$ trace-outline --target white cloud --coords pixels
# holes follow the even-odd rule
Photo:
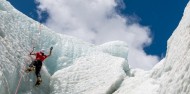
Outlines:
[[[118,2],[123,5],[122,0],[119,1],[117,0],[39,0],[39,5],[38,7],[40,11],[47,11],[49,15],[46,25],[56,31],[83,39],[83,40],[97,44],[101,44],[110,41],[117,40],[121,40],[127,42],[130,47],[129,59],[129,63],[135,67],[147,69],[153,68],[151,67],[158,62],[158,57],[156,56],[147,55],[143,50],[143,48],[151,43],[150,30],[148,27],[144,26],[141,25],[136,22],[131,22],[130,17],[123,17],[116,12],[115,9],[118,4]]]

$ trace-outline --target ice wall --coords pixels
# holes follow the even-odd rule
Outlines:
[[[36,32],[34,29],[35,27],[31,25],[33,25],[32,20],[23,15],[14,9],[9,3],[4,0],[0,0],[0,73],[1,73],[0,77],[1,81],[0,86],[1,87],[0,94],[14,94],[20,78],[22,77],[22,81],[18,93],[27,93],[32,92],[30,93],[43,92],[45,92],[40,94],[45,94],[50,91],[48,91],[49,80],[50,76],[46,69],[43,66],[43,78],[44,82],[42,86],[38,89],[34,89],[33,86],[35,82],[35,76],[30,74],[28,75],[23,72],[24,69],[27,64],[31,62],[32,58],[32,57],[27,56],[28,54],[28,49],[30,49],[31,48],[29,36],[31,36],[31,31]]]
[[[166,57],[161,61],[150,71],[145,71],[133,69],[131,71],[131,77],[127,78],[126,76],[125,80],[122,83],[120,87],[114,94],[190,94],[190,66],[190,2],[189,2],[186,7],[184,13],[184,14],[178,26],[168,41]]]
[[[151,71],[144,71],[140,69],[131,69],[130,73],[130,77],[126,77],[118,89],[112,94],[162,94],[159,91],[160,87],[161,89],[160,80],[158,79],[156,79],[151,76],[152,72],[155,71],[156,71],[163,67],[163,63],[165,62],[165,59],[161,60]]]
[[[50,83],[50,94],[110,94],[116,91],[120,86],[125,77],[129,77],[130,76],[129,69],[130,71],[129,66],[127,62],[128,47],[125,42],[118,41],[114,41],[112,42],[106,43],[102,45],[94,47],[90,49],[84,54],[80,57],[76,59],[72,65],[68,67],[55,72],[54,75],[52,75]]]
[[[107,53],[113,56],[125,58],[127,61],[128,55],[128,46],[125,42],[119,41],[111,41],[113,42],[109,42],[98,46],[95,48],[105,53]]]
[[[77,59],[74,64],[69,67],[58,71],[51,77],[51,81],[50,85],[51,89],[51,93],[49,94],[110,94],[114,92],[120,85],[126,76],[126,72],[130,69],[129,68],[125,59],[124,58],[114,57],[108,54],[103,53],[99,52],[93,52],[87,56],[83,57]]]
[[[68,66],[74,62],[72,61],[79,57],[84,53],[88,51],[88,49],[93,47],[95,45],[93,45],[72,37],[55,33],[44,26],[26,16],[15,9],[6,1],[4,0],[0,0],[0,64],[0,80],[1,78],[0,85],[1,89],[0,94],[13,94],[16,90],[16,88],[21,77],[22,75],[22,81],[18,93],[25,94],[48,94],[49,92],[49,88],[50,74],[52,74],[56,71],[63,68]],[[28,55],[31,50],[31,49],[34,45],[36,47],[35,51],[37,51],[43,48],[46,49],[46,53],[50,52],[49,51],[49,49],[52,45],[54,47],[53,52],[51,57],[47,59],[44,63],[47,67],[46,69],[45,65],[42,70],[42,74],[43,84],[38,88],[33,88],[35,81],[36,80],[34,75],[32,74],[25,74],[23,71],[25,67],[26,66],[32,61],[34,57],[32,57],[28,56]]]
[[[167,52],[166,58],[164,63],[160,69],[154,71],[152,75],[153,78],[158,79],[161,81],[161,87],[159,90],[159,94],[190,94],[190,53],[190,2],[189,2],[186,7],[182,18],[178,26],[168,41]]]

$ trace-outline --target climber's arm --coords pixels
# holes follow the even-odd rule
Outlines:
[[[52,46],[50,49],[50,51],[48,55],[47,54],[48,57],[51,56],[53,48]]]

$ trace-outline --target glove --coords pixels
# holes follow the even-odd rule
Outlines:
[[[52,50],[54,48],[52,47],[49,49]]]

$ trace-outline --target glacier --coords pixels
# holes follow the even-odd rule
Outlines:
[[[152,70],[146,71],[139,69],[132,69],[128,62],[128,53],[129,51],[127,43],[120,41],[114,41],[99,45],[91,44],[77,38],[57,33],[28,17],[17,10],[6,0],[0,0],[0,94],[190,94],[190,74],[189,70],[190,64],[190,21],[190,3],[188,3],[183,16],[178,26],[168,41],[166,57],[159,62]],[[41,73],[43,82],[39,87],[33,87],[36,79],[34,73],[26,74],[24,70],[34,58],[28,54],[34,46],[36,47],[35,51],[42,49],[46,49],[46,53],[48,53],[50,46],[54,47],[52,55],[44,62]]]
[[[113,94],[190,94],[190,61],[190,20],[190,2],[189,2],[186,7],[182,18],[178,26],[175,30],[172,35],[169,39],[167,43],[167,52],[166,57],[157,64],[152,70],[144,72],[137,70],[138,72],[135,71],[137,76],[133,78],[125,79],[118,90]],[[133,73],[132,70],[131,73]]]

